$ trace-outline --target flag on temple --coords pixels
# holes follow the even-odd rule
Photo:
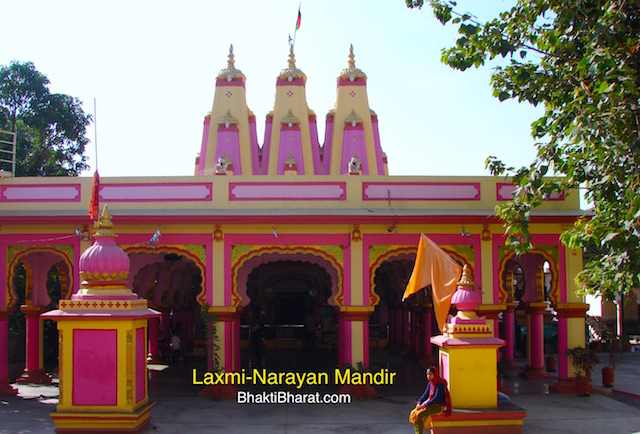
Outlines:
[[[98,219],[99,215],[99,175],[96,170],[93,177],[92,189],[90,199],[88,211],[90,218],[94,221]]]
[[[440,331],[442,332],[451,304],[451,299],[456,289],[463,268],[434,242],[425,235],[421,233],[416,260],[412,274],[404,292],[403,301],[412,294],[417,292],[428,285],[432,285],[432,295],[435,314]]]
[[[301,16],[300,5],[299,8],[297,19],[296,26],[296,31],[300,28],[301,22]]]

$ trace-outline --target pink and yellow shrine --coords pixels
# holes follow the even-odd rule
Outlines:
[[[506,179],[463,176],[390,176],[380,140],[378,115],[369,107],[367,74],[356,67],[352,48],[346,66],[337,76],[335,107],[325,115],[324,141],[319,140],[316,115],[306,101],[306,76],[298,67],[291,49],[285,68],[276,76],[274,108],[266,115],[263,143],[258,142],[255,113],[248,108],[244,74],[236,66],[232,49],[226,67],[216,75],[212,109],[205,119],[194,176],[102,178],[98,192],[101,203],[108,203],[118,227],[118,244],[130,261],[130,272],[122,284],[162,314],[159,320],[149,320],[149,357],[159,359],[170,333],[180,325],[184,332],[185,350],[204,357],[201,306],[216,314],[220,368],[238,371],[243,365],[242,351],[248,344],[248,326],[257,319],[267,326],[266,342],[271,351],[303,349],[299,334],[307,312],[321,325],[317,338],[318,348],[335,353],[330,366],[370,366],[370,350],[387,345],[415,359],[428,359],[437,354],[429,338],[437,332],[428,287],[402,303],[401,299],[416,256],[416,246],[422,232],[469,270],[482,294],[476,312],[485,319],[489,337],[504,340],[500,360],[520,367],[528,377],[555,375],[562,390],[572,390],[573,374],[565,356],[565,349],[584,344],[585,303],[575,293],[574,277],[582,268],[581,252],[568,250],[560,243],[559,234],[581,214],[578,193],[552,197],[530,216],[534,250],[519,257],[505,244],[502,222],[493,215],[496,204],[510,200],[515,187]],[[42,354],[43,313],[59,305],[64,315],[80,315],[70,308],[88,297],[76,276],[81,268],[81,255],[90,248],[91,223],[87,211],[91,193],[91,178],[0,178],[0,264],[0,279],[5,285],[0,302],[0,346],[15,345],[14,337],[7,338],[13,311],[22,310],[30,321],[26,336],[26,365],[13,376],[6,357],[0,358],[0,393],[11,393],[9,382],[22,373],[33,381],[47,381],[47,363]],[[138,362],[146,317],[111,325],[92,317],[88,322],[95,330],[116,329],[113,345],[128,351],[128,341],[120,342],[120,334],[131,334],[131,351]],[[74,330],[83,336],[82,322],[60,317],[63,336],[63,362],[73,355],[66,335]],[[135,382],[132,402],[117,387],[116,404],[134,408],[145,400]],[[370,84],[396,87],[398,92],[411,92],[410,81]],[[558,373],[548,374],[544,360],[550,355],[558,358]],[[60,414],[69,401],[68,385],[63,384]],[[81,338],[80,345],[88,345],[89,338]]]
[[[147,383],[147,320],[159,314],[147,307],[147,300],[141,299],[127,287],[126,279],[129,273],[129,259],[126,253],[116,245],[111,219],[106,205],[98,221],[93,245],[82,253],[79,263],[80,276],[83,281],[79,291],[68,300],[60,300],[59,309],[42,314],[42,318],[56,320],[59,332],[59,402],[56,412],[50,414],[56,425],[56,432],[138,432],[145,428],[149,421],[153,404],[149,402]]]

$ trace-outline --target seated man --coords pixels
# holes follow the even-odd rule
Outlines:
[[[427,386],[423,394],[416,402],[416,406],[412,411],[410,415],[410,420],[414,425],[416,434],[422,434],[424,429],[425,422],[433,415],[445,412],[448,416],[451,412],[451,404],[446,380],[440,377],[438,373],[438,369],[434,366],[430,366],[425,373],[428,380]]]

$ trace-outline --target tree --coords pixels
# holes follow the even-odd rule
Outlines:
[[[84,113],[80,99],[63,94],[51,94],[48,87],[50,81],[37,70],[31,62],[22,63],[14,61],[8,66],[0,66],[0,129],[17,132],[16,157],[16,176],[76,176],[88,168],[87,159],[84,153],[86,144],[90,141],[86,138],[86,129],[91,121],[91,116]]]
[[[565,193],[580,187],[592,208],[569,229],[561,234],[564,245],[592,252],[576,279],[579,292],[604,295],[609,300],[640,285],[640,113],[639,109],[640,61],[640,0],[578,0],[571,2],[556,0],[521,0],[489,22],[480,23],[470,14],[457,12],[457,3],[449,0],[405,0],[409,8],[420,7],[427,3],[440,23],[458,26],[459,36],[454,47],[443,50],[441,61],[453,68],[463,71],[471,67],[481,67],[488,61],[500,57],[505,59],[493,69],[491,81],[494,96],[501,101],[509,99],[544,105],[545,115],[532,123],[532,136],[536,139],[537,155],[528,167],[511,168],[494,156],[487,158],[486,167],[495,175],[511,175],[517,187],[513,201],[498,205],[495,213],[505,221],[509,244],[520,254],[532,248],[528,225],[531,212],[553,193]]]

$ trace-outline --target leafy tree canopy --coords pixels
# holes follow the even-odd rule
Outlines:
[[[521,0],[492,20],[481,24],[472,14],[458,12],[456,2],[444,0],[406,0],[408,8],[430,6],[436,18],[444,25],[456,25],[459,33],[455,46],[443,50],[441,60],[453,68],[463,71],[471,67],[480,67],[490,60],[500,57],[506,59],[494,67],[491,81],[494,96],[502,100],[513,99],[544,106],[545,114],[532,124],[532,135],[536,141],[537,156],[528,167],[511,168],[496,157],[488,157],[486,165],[494,175],[511,174],[517,187],[514,200],[497,207],[497,215],[505,221],[510,244],[521,254],[532,247],[528,225],[531,211],[551,194],[581,188],[593,208],[560,237],[567,246],[591,252],[576,280],[582,293],[602,294],[607,300],[640,286],[640,113],[639,109],[640,25],[640,0]]]
[[[86,129],[91,121],[91,116],[84,113],[80,99],[63,94],[51,94],[48,87],[49,81],[46,76],[39,72],[31,62],[22,63],[15,61],[8,66],[0,66],[0,130],[17,132],[16,157],[16,176],[76,176],[88,168],[87,159],[84,153],[86,145],[89,141],[86,136]]]

